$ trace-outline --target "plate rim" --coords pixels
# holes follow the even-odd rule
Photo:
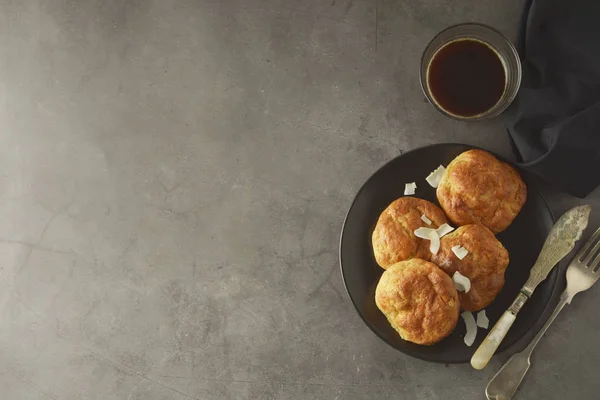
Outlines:
[[[340,271],[346,293],[359,317],[368,328],[372,332],[381,340],[395,350],[403,354],[425,361],[442,364],[464,364],[469,362],[469,359],[465,360],[441,360],[419,353],[401,350],[396,347],[380,334],[365,320],[356,303],[349,292],[343,265],[342,252],[344,237],[344,233],[348,217],[354,206],[358,197],[363,191],[370,180],[383,169],[396,160],[410,153],[420,150],[431,148],[449,146],[461,146],[473,149],[482,150],[490,153],[500,160],[507,163],[515,168],[520,172],[525,171],[514,162],[504,157],[491,150],[485,149],[471,144],[451,142],[431,144],[414,148],[402,153],[387,161],[373,172],[364,182],[356,193],[346,213],[341,229],[339,243],[338,255]],[[564,284],[564,276],[565,258],[556,265],[550,273],[554,275],[550,297],[540,315],[534,323],[528,333],[524,335],[513,344],[505,349],[496,352],[495,355],[500,354],[507,354],[511,355],[524,349],[531,340],[539,331],[548,318],[553,309],[561,292],[559,289]],[[539,184],[535,179],[540,179],[531,174],[538,192],[550,215],[551,221],[555,224],[556,218]]]

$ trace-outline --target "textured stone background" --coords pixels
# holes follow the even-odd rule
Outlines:
[[[451,24],[470,20],[488,23],[514,39],[522,1],[483,0],[160,0],[148,1],[0,0],[0,397],[4,399],[449,399],[484,399],[483,389],[502,360],[479,373],[466,366],[434,365],[410,358],[387,347],[364,326],[346,297],[337,266],[338,237],[344,215],[356,190],[375,169],[403,151],[436,142],[462,142],[482,146],[509,156],[511,151],[500,120],[468,125],[444,118],[424,101],[417,78],[421,50],[436,32]],[[551,329],[535,354],[533,367],[522,388],[521,399],[597,399],[600,319],[596,317],[600,289],[579,296]],[[552,209],[558,213],[581,201],[549,191]],[[600,207],[599,191],[587,200]],[[595,212],[592,225],[600,225],[600,211]]]

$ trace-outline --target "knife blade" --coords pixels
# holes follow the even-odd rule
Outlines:
[[[583,232],[587,226],[591,209],[590,205],[584,205],[572,209],[566,212],[557,222],[553,227],[532,269],[531,269],[529,278],[522,288],[521,291],[530,297],[538,285],[544,280],[555,265],[573,250],[575,244],[581,237]]]
[[[512,304],[504,313],[489,333],[471,358],[471,365],[476,369],[482,369],[486,366],[515,320],[518,313],[527,300],[531,297],[535,289],[547,276],[557,263],[561,260],[574,248],[575,244],[581,237],[583,232],[587,226],[591,209],[589,205],[574,207],[562,215],[552,228],[533,267],[530,272],[529,278]]]

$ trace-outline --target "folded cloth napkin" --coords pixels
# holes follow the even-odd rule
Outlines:
[[[526,8],[518,47],[522,58],[523,78],[518,96],[506,113],[506,124],[521,166],[574,196],[585,197],[600,184],[600,0],[530,0]]]

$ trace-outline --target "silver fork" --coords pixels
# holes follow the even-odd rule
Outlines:
[[[490,381],[486,389],[487,400],[508,400],[512,398],[523,379],[531,364],[530,357],[534,349],[546,331],[565,305],[569,304],[575,295],[590,288],[600,278],[600,227],[582,247],[570,263],[566,273],[567,279],[567,288],[562,294],[559,302],[552,314],[539,332],[532,341],[523,351],[512,356]]]

